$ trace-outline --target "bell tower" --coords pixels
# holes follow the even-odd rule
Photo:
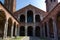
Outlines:
[[[4,0],[4,6],[12,13],[16,11],[16,0]]]
[[[45,1],[46,3],[46,11],[49,12],[57,5],[58,1],[59,0],[47,0]]]

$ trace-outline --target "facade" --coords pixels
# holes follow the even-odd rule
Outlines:
[[[6,38],[7,37],[11,37],[22,36],[26,36],[39,37],[48,38],[48,40],[50,39],[53,40],[59,40],[60,38],[60,3],[58,3],[58,0],[46,0],[46,8],[47,12],[44,11],[30,4],[27,6],[21,9],[16,11],[16,0],[12,0],[14,1],[10,0],[11,1],[6,0],[5,1],[3,5],[0,1],[0,14],[1,12],[0,17],[0,27],[1,25],[0,30],[0,37]],[[12,6],[12,4],[13,4],[13,5]],[[4,23],[4,24],[3,25],[3,23]]]

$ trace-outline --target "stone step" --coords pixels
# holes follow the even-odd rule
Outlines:
[[[22,40],[40,40],[40,38],[36,37],[27,37],[27,36],[21,39]]]

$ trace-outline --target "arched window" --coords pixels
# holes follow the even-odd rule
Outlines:
[[[29,36],[33,36],[33,27],[32,26],[28,26],[27,31],[27,35]]]
[[[60,38],[60,11],[57,15],[57,26],[58,38]]]
[[[35,31],[35,36],[40,37],[40,27],[38,26],[36,26]]]
[[[33,12],[30,10],[28,10],[27,13],[27,22],[33,22]]]
[[[53,38],[54,38],[54,34],[53,27],[53,21],[50,17],[49,22],[49,29],[50,37]]]
[[[8,27],[7,36],[11,36],[11,31],[12,23],[12,19],[10,17],[8,20]]]
[[[35,17],[35,21],[38,22],[40,22],[40,15],[36,15]]]
[[[21,15],[20,18],[20,22],[25,22],[25,15]]]
[[[15,34],[16,22],[14,22],[13,31],[13,36],[15,36]]]
[[[0,10],[0,37],[3,37],[4,35],[4,28],[5,28],[6,16],[4,11]]]
[[[20,26],[20,36],[25,36],[25,27],[24,26]]]

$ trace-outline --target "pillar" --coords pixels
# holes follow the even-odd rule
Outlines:
[[[42,28],[42,24],[40,27],[40,37],[44,36],[43,35],[42,30],[43,32]]]
[[[8,37],[7,36],[7,32],[8,26],[8,21],[6,21],[4,29],[4,38]]]
[[[20,26],[18,24],[17,31],[17,36],[19,36],[19,34],[20,30],[19,32]]]
[[[25,26],[25,36],[27,36],[27,26]]]
[[[43,35],[45,39],[45,25],[43,23]]]
[[[53,25],[54,35],[54,40],[58,40],[57,29],[56,21],[53,21]]]
[[[49,35],[49,25],[47,21],[47,38],[51,37]]]
[[[14,25],[12,23],[11,32],[11,37],[13,37],[13,29]]]
[[[35,26],[33,26],[33,36],[35,36]]]
[[[17,26],[16,24],[15,31],[15,36],[17,36]]]

